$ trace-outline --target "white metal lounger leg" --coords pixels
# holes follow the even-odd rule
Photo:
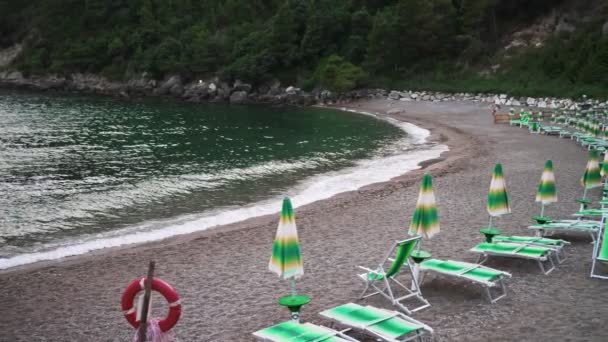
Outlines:
[[[562,247],[555,249],[555,257],[558,264],[562,264],[567,258],[563,247]],[[561,258],[560,256],[561,253]]]
[[[499,300],[507,296],[506,289],[506,287],[504,283],[504,279],[502,277],[498,282],[500,285],[501,292],[499,293],[497,297],[492,297],[491,292],[491,290],[489,286],[485,286],[486,292],[489,299],[491,303],[494,303]]]
[[[479,254],[476,263],[480,265],[481,265],[487,261],[488,259],[488,255],[484,253],[480,253],[482,254]]]
[[[591,270],[590,277],[595,278],[604,279],[608,279],[608,276],[600,275],[595,273],[596,271],[596,261],[595,255],[592,261],[592,265]]]
[[[548,255],[545,261],[548,261],[551,267],[547,270],[545,270],[545,268],[541,259],[537,260],[540,268],[542,272],[546,275],[553,271],[555,269],[555,265],[550,255]]]
[[[602,244],[602,240],[599,237],[605,234],[602,230],[606,228],[601,228],[598,233],[598,238],[594,243],[592,258],[592,265],[590,275],[590,277],[595,278],[604,279],[608,279],[608,275],[601,275],[596,273],[596,269],[597,259],[599,253],[600,245]],[[604,243],[606,243],[605,240]]]
[[[359,296],[359,299],[362,299],[370,296],[374,294],[372,294],[367,296],[365,296],[365,294],[369,288],[370,286],[370,281],[366,281],[366,285],[364,290],[363,290]]]

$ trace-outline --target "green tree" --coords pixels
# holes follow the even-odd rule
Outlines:
[[[349,62],[344,60],[341,56],[335,55],[331,55],[320,63],[315,72],[315,77],[321,86],[331,90],[341,92],[350,90],[356,87],[368,77],[361,67],[356,66]]]

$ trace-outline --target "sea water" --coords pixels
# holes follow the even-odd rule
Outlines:
[[[373,116],[326,109],[215,104],[189,104],[155,99],[128,101],[104,97],[0,91],[0,269],[89,252],[98,249],[151,241],[207,229],[252,217],[278,212],[282,196],[291,196],[296,207],[371,183],[384,181],[418,167],[419,162],[439,156],[448,147],[427,142],[428,131],[406,123],[381,120]]]

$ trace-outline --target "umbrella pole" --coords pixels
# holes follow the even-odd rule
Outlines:
[[[492,223],[493,219],[493,217],[494,216],[490,215],[489,224],[489,228],[492,228],[492,225],[493,221]]]
[[[584,188],[583,199],[586,199],[587,187],[585,186]]]
[[[292,278],[290,282],[291,286],[291,294],[292,296],[296,296],[297,295],[296,286],[295,280]]]
[[[585,200],[586,198],[587,188],[585,185],[584,189],[583,198],[581,199]],[[583,203],[581,203],[579,210],[580,211],[586,210],[585,209],[585,204]]]
[[[540,216],[543,217],[544,217],[544,203],[541,202],[541,212]]]

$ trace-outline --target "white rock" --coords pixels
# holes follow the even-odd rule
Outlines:
[[[537,106],[540,108],[547,108],[547,103],[544,101],[540,101]]]
[[[419,95],[418,93],[412,93],[410,96],[410,98],[415,99],[416,99],[420,96]]]
[[[526,101],[527,105],[532,106],[534,106],[536,103],[536,99],[529,97],[528,97]]]
[[[413,101],[411,98],[407,97],[402,97],[400,100],[400,101],[405,102]]]
[[[400,93],[398,92],[399,91],[393,90],[389,93],[388,98],[394,100],[399,100],[400,96]]]

